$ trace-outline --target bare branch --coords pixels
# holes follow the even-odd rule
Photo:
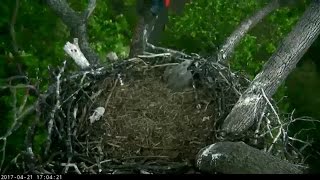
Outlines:
[[[223,61],[221,62],[226,63],[229,59],[233,53],[235,48],[250,29],[251,29],[257,24],[265,17],[279,7],[279,5],[278,0],[271,0],[271,2],[262,9],[261,9],[252,16],[242,22],[234,32],[230,35],[222,46],[217,55],[218,59],[218,61]]]
[[[167,53],[169,53],[172,55],[170,56],[176,57],[189,58],[193,57],[182,52],[166,48],[160,47],[155,46],[149,43],[147,43],[147,47],[154,51],[159,51]]]
[[[33,141],[34,139],[36,126],[37,126],[40,120],[40,114],[41,114],[39,105],[39,101],[37,101],[35,106],[36,108],[36,115],[35,119],[32,124],[28,127],[27,133],[25,139],[26,153],[27,165],[29,169],[30,172],[34,172],[34,169],[36,165],[36,159],[35,155],[33,151]]]
[[[12,86],[14,85],[6,85],[0,86],[1,89],[5,89],[9,88],[14,89],[27,89],[36,90],[35,86],[26,84],[20,84],[16,85]]]
[[[2,172],[2,167],[4,162],[6,158],[6,148],[7,138],[3,138],[1,139],[0,140],[4,141],[3,142],[3,145],[1,149],[0,148],[0,152],[2,152],[0,166],[0,172]]]
[[[167,57],[171,55],[170,53],[160,53],[162,54],[157,54],[143,55],[138,55],[139,58],[148,58],[163,57]]]
[[[54,108],[52,110],[48,124],[48,131],[47,142],[45,150],[45,156],[47,155],[51,144],[51,139],[52,129],[54,124],[55,114],[60,108],[61,104],[60,99],[60,93],[61,79],[60,79],[65,69],[66,62],[65,60],[62,69],[61,67],[57,76],[56,77],[56,91],[55,89],[56,95],[56,102]]]
[[[86,24],[87,18],[84,16],[87,16],[91,14],[90,10],[94,10],[95,0],[91,0],[89,4],[88,10],[87,10],[82,14],[86,14],[87,15],[82,15],[74,11],[68,4],[66,0],[46,0],[47,3],[50,7],[62,20],[65,24],[70,29],[72,37],[80,39],[79,40],[79,45],[81,50],[90,63],[91,65],[99,63],[99,58],[97,54],[92,50],[88,41],[87,32],[87,22]]]
[[[77,40],[75,40],[74,44],[67,42],[64,47],[65,52],[70,56],[71,56],[75,63],[83,69],[87,69],[90,65],[88,61],[81,51],[77,43],[76,44]]]
[[[78,174],[82,174],[79,169],[77,165],[75,163],[71,163],[67,162],[69,163],[60,163],[62,164],[60,165],[65,167],[65,172],[67,172],[69,168],[69,167],[73,167],[77,173]]]

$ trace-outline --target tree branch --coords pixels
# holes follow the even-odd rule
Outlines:
[[[90,63],[91,65],[99,63],[99,58],[97,54],[92,50],[88,41],[87,32],[87,19],[90,15],[94,9],[95,5],[95,0],[90,0],[87,10],[85,10],[82,14],[82,15],[76,12],[71,8],[70,7],[66,1],[67,0],[46,0],[47,3],[52,10],[59,16],[66,26],[68,26],[71,32],[71,34],[74,38],[78,38],[79,40],[79,45],[81,50]]]
[[[265,98],[262,98],[262,90],[264,91],[267,98],[271,98],[281,84],[295,67],[298,62],[320,33],[320,1],[316,0],[311,3],[293,30],[288,35],[275,53],[270,58],[261,71],[251,83],[247,90],[242,95],[225,120],[222,126],[222,130],[228,134],[237,136],[237,135],[241,134],[253,125],[255,121],[255,116],[259,117],[261,111],[265,105]]]
[[[217,54],[218,61],[223,61],[221,62],[226,63],[230,58],[233,53],[235,48],[239,43],[243,37],[247,34],[247,32],[251,29],[257,24],[265,17],[279,7],[279,5],[278,0],[272,0],[271,2],[262,9],[257,12],[252,16],[243,21],[234,32],[230,35],[222,46],[222,47],[218,52],[218,56]]]
[[[201,171],[213,174],[217,173],[232,174],[303,174],[302,170],[299,169],[297,165],[288,162],[277,158],[271,155],[257,149],[249,146],[242,142],[218,142],[202,149],[197,156],[197,166]]]

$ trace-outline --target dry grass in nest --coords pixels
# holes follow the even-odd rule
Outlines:
[[[103,151],[109,158],[120,159],[131,159],[137,157],[151,157],[164,159],[179,162],[183,161],[192,162],[199,150],[209,144],[213,144],[213,137],[212,133],[214,121],[213,117],[213,105],[207,103],[202,103],[200,110],[197,106],[201,100],[195,101],[194,90],[189,90],[184,92],[172,93],[161,80],[162,79],[156,76],[149,75],[141,79],[132,80],[123,86],[118,82],[114,89],[110,88],[100,99],[100,103],[104,105],[109,97],[104,118],[94,124],[92,130],[93,138],[99,137],[103,137]],[[202,95],[204,102],[208,102],[209,97]]]

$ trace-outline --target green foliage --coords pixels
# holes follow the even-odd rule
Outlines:
[[[320,92],[320,86],[319,73],[317,73],[316,64],[309,59],[305,59],[302,65],[296,68],[294,72],[289,76],[286,84],[290,89],[289,94],[292,99],[292,105],[295,107],[299,107],[298,113],[301,115],[305,114],[309,114],[309,116],[314,117],[320,118],[320,113],[319,109],[320,105],[320,98],[317,93]]]
[[[132,31],[136,19],[135,16],[135,0],[115,1],[108,0],[110,1],[98,1],[97,6],[90,20],[88,30],[89,28],[89,33],[93,46],[100,54],[102,56],[111,51],[116,52],[119,56],[123,58],[127,57],[129,53],[129,49],[130,41],[132,35]],[[104,60],[104,58],[101,59]]]
[[[250,16],[251,14],[262,6],[262,1],[257,1],[245,0],[236,2],[231,0],[212,1],[200,0],[196,1],[191,1],[191,3],[187,5],[186,10],[182,16],[171,15],[170,22],[164,42],[164,44],[170,47],[178,49],[184,49],[188,52],[196,52],[213,53],[214,49],[221,45],[225,39],[229,36],[242,20]]]
[[[253,80],[254,75],[255,75],[260,71],[260,67],[265,63],[263,60],[259,59],[258,60],[255,56],[262,46],[257,43],[257,38],[248,34],[244,38],[240,43],[238,49],[241,49],[236,51],[232,60],[231,61],[232,68],[237,71],[241,71],[247,73]]]
[[[244,69],[246,73],[253,77],[260,71],[262,67],[269,58],[276,50],[279,44],[286,36],[289,33],[296,23],[303,11],[303,9],[290,9],[286,7],[285,8],[281,8],[272,13],[268,16],[248,33],[237,48],[234,56],[231,61],[231,66],[237,70]],[[245,63],[246,62],[250,65],[244,66]]]
[[[112,51],[116,52],[121,57],[127,57],[129,52],[129,38],[124,36],[126,33],[127,35],[131,34],[129,30],[129,26],[123,14],[121,14],[112,19],[105,19],[106,15],[103,6],[101,5],[96,10],[93,17],[90,19],[89,28],[89,33],[91,36],[92,45],[100,55],[101,54]]]

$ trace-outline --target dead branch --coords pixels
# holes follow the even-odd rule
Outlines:
[[[85,69],[89,68],[90,65],[88,61],[81,51],[79,46],[78,44],[78,40],[76,37],[73,44],[69,42],[66,43],[64,47],[65,52],[70,56],[72,57],[72,58],[78,66],[80,66],[81,69]]]
[[[91,65],[100,63],[99,62],[99,58],[98,56],[90,46],[87,35],[87,22],[88,18],[91,14],[94,9],[96,2],[95,0],[90,0],[88,6],[88,7],[84,12],[80,13],[75,12],[68,4],[66,0],[46,0],[46,1],[49,6],[61,19],[70,30],[72,36],[79,39],[79,46],[86,58],[87,58]]]
[[[172,57],[177,58],[192,58],[192,56],[191,56],[179,51],[166,48],[160,47],[155,46],[149,43],[147,43],[147,47],[154,52],[160,51],[161,52],[169,53]]]
[[[56,112],[60,109],[61,104],[60,93],[61,83],[61,79],[62,73],[63,73],[65,69],[66,61],[64,61],[64,64],[62,68],[60,68],[60,70],[58,74],[56,76],[56,102],[54,107],[50,115],[50,119],[48,123],[48,129],[47,144],[45,150],[45,157],[48,154],[51,143],[51,139],[52,129],[55,122],[55,116]]]

